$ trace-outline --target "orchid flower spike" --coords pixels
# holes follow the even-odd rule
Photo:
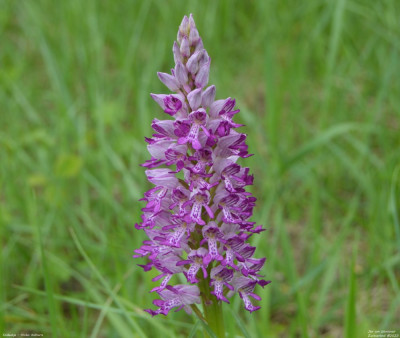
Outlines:
[[[148,238],[139,249],[135,250],[135,258],[146,258],[146,265],[139,265],[146,271],[153,269],[159,271],[153,279],[157,284],[151,291],[157,293],[161,297],[152,303],[158,308],[145,310],[152,315],[167,315],[169,311],[183,309],[190,313],[195,303],[229,302],[228,298],[236,294],[241,298],[245,309],[252,312],[261,308],[251,303],[261,299],[254,291],[257,285],[263,287],[271,282],[263,279],[260,273],[266,258],[253,258],[256,248],[247,243],[250,237],[261,232],[263,228],[248,220],[252,215],[256,200],[245,188],[253,183],[253,176],[249,174],[249,169],[237,164],[238,159],[250,156],[246,142],[246,135],[236,130],[243,125],[233,122],[234,115],[240,112],[234,99],[215,100],[216,89],[214,85],[208,85],[211,60],[204,47],[192,16],[184,17],[178,31],[177,39],[172,46],[175,63],[172,74],[158,73],[159,80],[173,93],[150,95],[166,114],[164,120],[153,119],[152,127],[155,132],[151,138],[146,138],[151,159],[144,163],[147,178],[153,186],[142,199],[146,204],[143,209],[142,220],[135,228],[145,231]],[[177,281],[187,280],[183,285]],[[182,275],[183,279],[175,276]]]

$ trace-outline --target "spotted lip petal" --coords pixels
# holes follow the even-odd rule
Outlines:
[[[172,95],[167,95],[163,100],[164,105],[165,109],[164,107],[165,114],[166,113],[172,116],[176,114],[182,107],[183,106],[183,102],[178,98]]]
[[[200,303],[199,281],[206,280],[210,287],[210,294],[202,296],[208,300],[230,303],[228,299],[237,293],[243,301],[245,310],[252,312],[261,308],[251,302],[261,300],[253,291],[257,285],[264,287],[271,282],[262,279],[261,271],[266,258],[253,258],[256,248],[248,244],[251,236],[263,231],[262,227],[249,220],[257,201],[246,189],[254,180],[248,169],[236,163],[239,158],[249,157],[246,135],[237,131],[242,125],[235,122],[234,118],[239,112],[234,98],[215,100],[216,89],[214,85],[208,86],[211,59],[204,47],[192,15],[182,20],[172,49],[175,65],[171,70],[171,74],[159,72],[158,77],[172,93],[150,95],[165,113],[163,120],[154,119],[151,124],[154,134],[145,138],[151,158],[143,164],[148,181],[153,185],[144,195],[141,222],[134,225],[136,229],[145,231],[148,237],[140,248],[134,250],[133,258],[146,258],[145,262],[139,265],[144,271],[157,270],[152,281],[158,284],[150,290],[160,297],[152,302],[156,308],[144,310],[152,315],[167,315],[171,310],[191,312],[191,305]],[[187,284],[174,284],[175,276],[184,274]]]

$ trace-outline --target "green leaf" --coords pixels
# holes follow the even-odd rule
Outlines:
[[[214,332],[204,321],[200,321],[203,327],[208,334],[211,338],[218,338]]]
[[[196,336],[195,335],[198,329],[198,327],[201,321],[199,318],[194,325],[190,333],[189,334],[188,338],[192,338]]]
[[[356,315],[356,295],[357,287],[355,269],[354,270],[355,264],[355,258],[353,257],[352,263],[350,269],[350,278],[349,282],[347,302],[345,318],[345,338],[351,338],[356,337],[357,332]]]
[[[237,314],[229,307],[226,308],[228,308],[235,319],[238,326],[243,334],[245,338],[251,338],[251,337],[246,328],[243,322]]]

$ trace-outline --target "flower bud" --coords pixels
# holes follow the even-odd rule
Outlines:
[[[181,43],[180,50],[182,56],[187,58],[188,57],[190,56],[190,47],[188,39],[186,36],[184,36]]]
[[[173,45],[173,51],[174,59],[175,63],[180,62],[184,61],[183,60],[182,56],[180,52],[180,48],[177,42],[175,41]]]
[[[210,86],[204,91],[202,95],[201,104],[202,106],[207,108],[208,107],[214,102],[216,91],[216,89],[214,85]]]
[[[184,17],[179,27],[177,38],[178,42],[181,43],[184,36],[188,36],[189,32],[189,20],[187,16],[184,16]]]
[[[157,74],[161,82],[163,82],[164,85],[172,91],[177,91],[179,88],[180,87],[178,82],[174,76],[166,73],[158,72]]]
[[[200,38],[197,43],[195,47],[194,52],[196,52],[204,49],[204,46],[201,38]]]
[[[198,63],[199,69],[204,65],[207,63],[209,63],[211,59],[210,58],[206,50],[203,49],[201,53],[199,55]]]
[[[198,72],[195,79],[195,83],[196,87],[201,88],[202,88],[207,85],[209,79],[209,75],[210,65],[211,59],[210,61],[202,66]]]
[[[176,64],[175,69],[175,76],[179,83],[183,86],[188,83],[188,76],[187,71],[185,67],[182,63],[178,61]]]
[[[188,70],[191,74],[196,74],[199,68],[198,65],[198,61],[200,54],[200,52],[196,52],[189,58],[186,64],[186,66]]]
[[[190,33],[189,34],[189,42],[190,46],[195,46],[199,40],[200,38],[199,34],[194,22],[192,15],[190,15],[189,20]]]
[[[202,102],[202,93],[201,95],[202,90],[201,87],[190,92],[187,97],[189,102],[190,108],[191,106],[192,111],[197,110],[200,106]]]
[[[207,52],[204,49],[202,50],[194,53],[188,60],[186,66],[188,70],[191,74],[195,75],[198,71],[209,59]]]

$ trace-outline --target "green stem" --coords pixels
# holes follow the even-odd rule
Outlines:
[[[223,317],[222,302],[218,301],[216,297],[210,294],[210,285],[209,287],[210,278],[208,277],[207,279],[203,279],[200,283],[201,294],[203,306],[203,313],[208,325],[216,335],[219,338],[225,338],[225,331]],[[208,334],[205,335],[208,337]]]

